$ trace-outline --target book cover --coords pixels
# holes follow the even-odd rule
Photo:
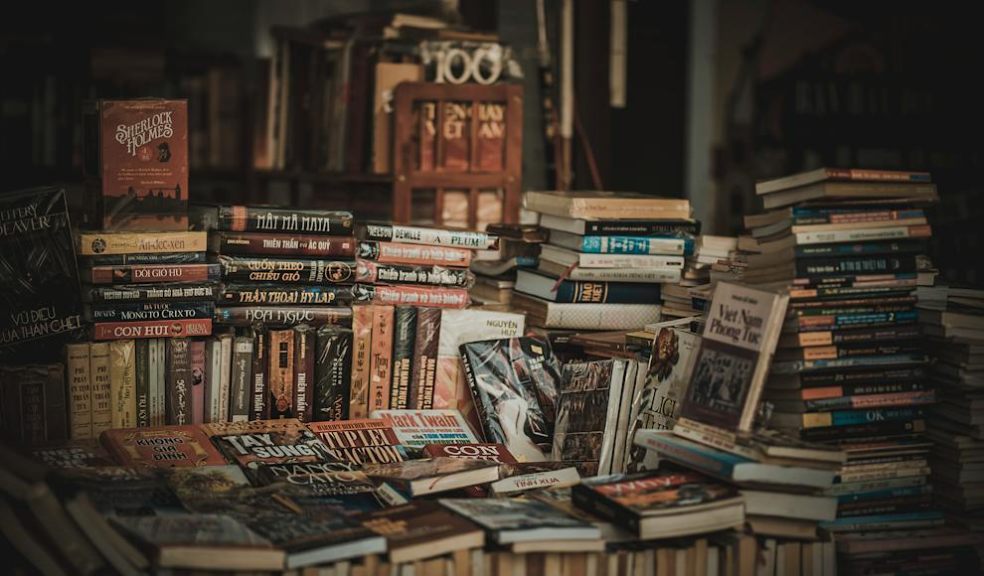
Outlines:
[[[447,409],[432,409],[430,410],[376,410],[371,413],[372,418],[381,419],[391,427],[402,445],[413,450],[422,450],[427,444],[466,444],[479,442],[469,425],[459,411]]]
[[[269,368],[267,373],[269,414],[271,419],[284,418],[293,418],[295,413],[293,403],[294,396],[295,360],[295,335],[293,330],[273,330],[269,333]]]
[[[353,333],[349,330],[339,329],[325,326],[318,329],[316,340],[315,361],[315,379],[313,397],[313,421],[335,421],[348,419],[351,378]]]
[[[281,516],[253,520],[248,523],[256,533],[287,553],[284,566],[292,570],[311,565],[345,561],[373,554],[380,554],[386,551],[386,539],[365,527],[360,521],[341,515],[321,515],[299,521],[297,517]]]
[[[299,420],[292,418],[244,422],[210,423],[202,425],[202,429],[219,449],[229,460],[238,464],[247,474],[254,475],[259,465],[272,464],[313,463],[334,461],[326,446]]]
[[[82,332],[82,306],[78,294],[79,278],[64,189],[55,188],[38,188],[0,194],[0,268],[6,271],[0,278],[0,359],[15,358],[21,362],[43,355],[49,344],[59,350],[61,344]],[[48,361],[56,358],[49,353]]]
[[[193,425],[166,426],[146,428],[113,429],[104,432],[100,437],[100,442],[118,464],[125,466],[169,467],[184,466],[209,466],[226,465],[226,460],[214,447],[200,427]]]
[[[264,258],[249,256],[234,256],[220,255],[218,259],[223,280],[231,282],[254,282],[321,285],[333,285],[351,283],[355,274],[356,266],[354,261],[312,259]]]
[[[738,497],[737,488],[714,481],[697,472],[679,471],[674,469],[626,476],[614,476],[608,481],[601,480],[596,483],[583,483],[572,488],[572,498],[575,505],[590,512],[607,510],[615,513],[602,513],[603,517],[615,519],[621,516],[636,519],[631,522],[637,526],[640,518],[652,515],[686,513],[688,509],[696,509],[701,505],[720,503]]]
[[[662,293],[661,284],[657,283],[625,282],[600,282],[564,280],[535,271],[519,269],[516,275],[515,290],[533,296],[549,301],[561,303],[598,303],[621,304],[650,304],[660,302]]]
[[[566,488],[581,483],[581,476],[576,466],[561,462],[550,461],[532,462],[500,465],[500,473],[501,479],[489,485],[492,494],[498,496],[510,495],[537,490]]]
[[[778,338],[788,299],[787,295],[768,292],[719,281],[716,288],[695,363],[692,379],[680,408],[680,416],[713,425],[733,432],[750,430]]]
[[[304,234],[313,234],[337,236],[352,236],[353,226],[353,214],[345,211],[331,211],[257,206],[227,205],[218,207],[217,226],[218,230],[238,232],[266,232],[273,233],[286,232]]]
[[[564,364],[551,455],[552,460],[576,464],[585,475],[606,474],[610,471],[614,447],[614,436],[617,432],[618,412],[620,408],[626,363],[616,358],[586,362],[569,362]]]
[[[229,255],[293,256],[334,257],[352,257],[355,253],[355,240],[351,237],[334,237],[317,235],[278,233],[242,232],[216,232],[209,237],[209,250],[214,253]]]
[[[357,419],[366,417],[369,413],[370,397],[372,338],[373,319],[375,314],[374,306],[368,305],[353,306],[353,325],[351,380],[348,414],[350,418]]]
[[[184,425],[191,424],[191,373],[189,346],[189,340],[182,338],[173,338],[166,341],[167,350],[166,403],[166,421],[172,425]]]
[[[510,452],[521,461],[544,461],[543,449],[549,450],[553,440],[553,424],[558,391],[561,383],[560,364],[548,345],[537,339],[525,337],[467,343],[461,346],[462,361],[486,440],[504,444]]]
[[[414,341],[416,334],[417,308],[409,306],[395,307],[390,397],[388,407],[395,409],[408,409],[411,390],[411,374],[414,346]]]
[[[110,455],[96,440],[90,439],[81,441],[72,440],[67,442],[46,443],[32,448],[30,453],[34,458],[50,468],[59,470],[98,467],[114,466],[115,464]]]
[[[387,483],[411,497],[420,495],[447,491],[490,481],[486,476],[490,476],[492,481],[498,479],[498,466],[493,462],[482,460],[438,457],[426,459],[414,459],[399,462],[367,465],[363,468],[367,476],[375,480]],[[471,480],[462,480],[463,476],[478,471],[488,472]]]
[[[392,364],[394,319],[394,306],[373,306],[371,354],[369,365],[369,410],[372,411],[389,408]]]
[[[308,426],[328,448],[329,453],[336,459],[360,465],[402,462],[408,458],[408,454],[392,428],[381,419],[358,419],[329,422],[312,422]]]
[[[188,104],[185,100],[142,99],[138,100],[103,100],[95,103],[96,123],[89,124],[97,130],[86,134],[86,157],[94,160],[86,166],[88,175],[99,178],[98,202],[100,227],[105,230],[188,230]]]
[[[512,455],[504,444],[498,443],[471,443],[467,444],[428,444],[423,449],[423,453],[426,457],[435,458],[441,457],[475,459],[507,464],[515,464],[519,461]]]
[[[411,379],[409,385],[408,409],[429,409],[433,407],[433,398],[436,375],[439,340],[440,320],[442,312],[440,308],[417,308],[413,349],[410,361],[411,365]]]
[[[295,379],[293,403],[296,418],[302,422],[310,422],[313,417],[313,404],[315,388],[315,371],[316,333],[315,329],[307,325],[302,325],[294,328],[295,350]]]
[[[437,502],[415,501],[404,505],[387,508],[365,515],[362,519],[363,525],[375,532],[386,537],[389,560],[393,563],[404,562],[441,555],[458,550],[483,547],[484,543],[484,533],[480,527],[440,506]]]
[[[602,536],[600,529],[593,525],[568,515],[544,502],[519,498],[488,498],[484,499],[441,499],[439,504],[485,528],[490,538],[500,544],[507,544],[520,541],[565,540],[599,540]]]

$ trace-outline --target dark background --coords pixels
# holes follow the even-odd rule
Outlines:
[[[946,278],[980,284],[979,227],[984,212],[980,190],[984,89],[977,76],[981,67],[980,26],[967,4],[954,2],[911,3],[790,0],[628,1],[627,106],[620,109],[609,106],[609,2],[576,0],[576,108],[585,138],[575,140],[575,188],[594,188],[584,150],[589,142],[604,188],[692,198],[709,233],[740,233],[742,213],[758,211],[753,181],[821,166],[930,170],[943,199],[934,216],[934,258]],[[20,4],[0,21],[0,160],[4,172],[0,191],[61,181],[77,189],[81,176],[80,102],[92,97],[183,96],[180,77],[208,63],[220,62],[239,70],[243,98],[242,123],[248,128],[257,89],[256,59],[270,54],[269,26],[280,24],[301,26],[338,13],[380,10],[443,12],[476,29],[496,31],[513,49],[525,72],[524,188],[542,188],[547,183],[537,73],[536,24],[533,0],[473,0],[445,1],[351,0],[278,2],[270,0],[66,3],[41,0]],[[191,172],[193,199],[237,200],[251,169],[237,167]],[[362,182],[326,176],[301,183],[303,202],[317,205]],[[263,174],[264,200],[283,202],[294,183]],[[560,2],[546,0],[555,45]],[[243,128],[243,159],[248,158],[249,130]],[[696,47],[713,56],[707,60],[694,58]],[[691,79],[702,76],[711,80],[696,86]],[[697,12],[709,19],[696,27]]]

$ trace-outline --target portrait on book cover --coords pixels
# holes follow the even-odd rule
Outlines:
[[[726,428],[737,425],[751,382],[755,367],[755,355],[751,352],[705,340],[697,358],[687,394],[683,416]]]

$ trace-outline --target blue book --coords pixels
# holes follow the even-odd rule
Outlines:
[[[514,288],[517,292],[560,303],[598,303],[621,304],[659,304],[661,300],[661,285],[656,283],[606,282],[564,280],[558,283],[556,278],[528,270],[518,269]]]
[[[886,488],[856,493],[839,495],[837,498],[839,503],[848,503],[885,500],[897,498],[916,497],[926,495],[932,493],[932,487],[929,485],[921,485],[917,486],[913,486],[893,488]]]
[[[642,429],[637,431],[634,437],[634,443],[643,448],[656,451],[659,456],[714,477],[739,484],[800,486],[815,488],[828,488],[832,486],[835,474],[834,470],[827,470],[765,463],[746,457],[710,447],[679,436],[670,431]]]
[[[857,410],[843,410],[839,411],[810,413],[802,415],[804,427],[846,426],[876,422],[899,420],[910,420],[924,417],[924,410],[918,407],[912,408]]]
[[[640,237],[618,236],[584,236],[579,247],[579,251],[589,253],[627,254],[680,255],[692,255],[694,250],[694,242],[692,237]]]
[[[944,514],[938,510],[922,512],[891,514],[840,518],[833,521],[820,523],[820,527],[832,531],[876,530],[910,528],[936,525],[944,523]]]

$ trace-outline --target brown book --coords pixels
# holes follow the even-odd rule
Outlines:
[[[90,347],[90,376],[92,383],[92,433],[94,438],[98,438],[101,432],[112,427],[112,382],[110,366],[110,344],[105,342],[93,342]]]
[[[91,206],[97,207],[99,228],[107,230],[188,230],[188,121],[187,100],[141,99],[137,100],[106,100],[95,102],[86,110],[85,135],[85,171],[93,180]]]
[[[478,103],[479,118],[476,132],[477,136],[476,145],[477,170],[485,172],[496,172],[505,170],[504,161],[505,157],[504,148],[506,127],[505,118],[506,106],[502,103],[490,102]]]
[[[174,338],[166,340],[167,354],[167,360],[165,408],[167,423],[173,425],[186,425],[192,423],[191,404],[191,361],[189,349],[189,341],[184,338]]]
[[[294,416],[302,422],[309,422],[313,420],[313,407],[315,384],[315,363],[316,333],[315,329],[307,325],[302,325],[294,328],[295,355],[295,373],[293,395]]]
[[[401,462],[364,466],[364,472],[371,478],[387,484],[409,498],[449,491],[493,482],[499,479],[499,468],[496,463],[484,460],[440,457],[436,458],[410,460]]]
[[[314,422],[307,425],[328,448],[330,453],[337,459],[361,465],[405,461],[408,457],[407,451],[400,442],[392,428],[380,419],[358,419],[330,422]]]
[[[484,530],[467,520],[443,508],[436,502],[416,501],[405,505],[388,508],[362,516],[363,525],[373,531],[386,537],[389,553],[388,558],[391,563],[410,562],[443,555],[460,550],[485,546]]]
[[[433,407],[434,386],[436,377],[441,312],[440,308],[420,308],[417,312],[417,320],[412,361],[412,371],[410,387],[410,397],[408,409],[429,409]]]
[[[92,427],[92,384],[90,374],[90,343],[79,343],[66,345],[66,366],[69,383],[69,401],[70,437],[74,440],[84,440],[93,438]]]
[[[269,346],[268,397],[270,419],[293,418],[295,413],[293,403],[294,392],[295,358],[295,339],[293,330],[277,330],[269,332]]]
[[[335,460],[323,442],[301,422],[295,418],[241,422],[213,423],[203,424],[202,429],[225,456],[253,476],[260,465],[330,462]]]
[[[349,413],[350,418],[357,419],[368,416],[369,410],[369,389],[372,340],[372,322],[374,314],[374,306],[368,305],[353,306],[353,341]]]
[[[400,63],[380,62],[376,64],[373,103],[373,125],[372,162],[373,172],[385,174],[392,171],[392,113],[388,111],[389,106],[385,95],[392,91],[396,85],[402,82],[416,82],[421,80],[423,76],[423,67],[415,63]]]
[[[194,425],[142,428],[116,429],[105,431],[100,437],[101,444],[120,466],[170,467],[226,465],[226,459],[217,451],[201,428]]]
[[[135,344],[133,340],[115,340],[110,345],[110,373],[111,395],[111,428],[129,428],[136,426],[136,394],[135,371]]]
[[[389,408],[389,398],[393,340],[394,306],[373,306],[372,345],[371,343],[370,369],[369,408],[370,412],[377,410]]]

